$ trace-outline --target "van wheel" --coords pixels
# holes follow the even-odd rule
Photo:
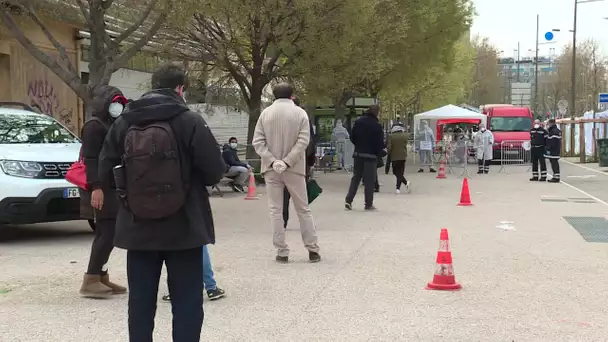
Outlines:
[[[94,232],[96,229],[95,221],[91,219],[87,221],[89,222],[88,223],[90,227]]]

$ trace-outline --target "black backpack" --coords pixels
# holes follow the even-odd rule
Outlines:
[[[129,209],[136,218],[147,219],[161,219],[174,214],[183,207],[186,199],[186,192],[187,186],[184,181],[177,142],[173,129],[168,122],[162,121],[139,126],[134,124],[128,128],[125,136],[123,162],[126,185],[126,197]]]

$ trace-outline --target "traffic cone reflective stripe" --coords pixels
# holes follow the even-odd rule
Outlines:
[[[246,194],[245,200],[258,200],[259,198],[257,195],[256,187],[255,182],[255,178],[253,173],[250,173],[247,195]]]
[[[461,289],[461,285],[456,282],[452,262],[452,257],[449,245],[449,239],[447,229],[441,229],[440,238],[440,245],[436,260],[436,268],[432,282],[428,283],[426,289],[433,290],[444,290],[453,291]]]
[[[471,206],[473,205],[471,201],[470,192],[468,184],[468,179],[464,178],[461,192],[460,201],[457,206]]]
[[[439,179],[446,179],[445,162],[443,159],[441,159],[440,164],[439,170],[436,178]]]

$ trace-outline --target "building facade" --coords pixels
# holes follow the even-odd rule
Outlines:
[[[0,101],[8,101],[25,103],[59,120],[76,133],[82,124],[79,97],[57,76],[49,69],[33,57],[11,35],[7,28],[0,24]],[[76,65],[78,60],[78,46],[75,39],[76,28],[67,24],[48,20],[45,25],[55,38],[65,49],[69,59]],[[21,25],[21,29],[26,37],[41,50],[49,55],[59,59],[59,54],[49,41],[44,35],[41,29],[35,25],[24,20]]]

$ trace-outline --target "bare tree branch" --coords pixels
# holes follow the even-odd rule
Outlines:
[[[148,31],[144,36],[139,39],[126,50],[116,58],[116,62],[113,69],[117,66],[121,66],[127,63],[130,58],[131,58],[147,44],[157,33],[165,21],[168,15],[173,7],[173,0],[165,0],[165,6],[160,13]]]
[[[126,39],[139,29],[143,25],[150,15],[158,3],[158,0],[151,0],[148,5],[145,9],[140,15],[139,19],[132,25],[126,29],[117,37],[112,41],[117,45],[119,45]]]

